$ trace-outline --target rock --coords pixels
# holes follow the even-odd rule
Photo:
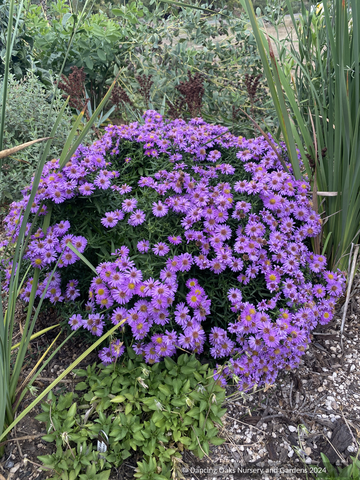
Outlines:
[[[5,467],[3,468],[10,469],[14,466],[14,462],[13,462],[10,460],[9,460],[5,462],[4,466]]]
[[[291,425],[289,425],[288,428],[290,432],[295,432],[297,430],[296,427],[295,427]]]
[[[266,448],[268,452],[270,460],[274,460],[274,461],[278,459],[278,455],[275,446],[275,444],[271,437],[270,437],[267,442],[266,444]]]
[[[339,456],[337,455],[336,450],[341,453],[345,451],[352,443],[352,436],[346,424],[341,421],[343,420],[338,420],[335,425],[335,427],[332,433],[331,442],[332,445],[327,445],[323,453],[328,457],[330,463],[334,464],[338,459],[339,461]]]
[[[10,473],[16,473],[16,471],[20,468],[21,464],[20,462],[18,463],[13,467],[10,469]]]

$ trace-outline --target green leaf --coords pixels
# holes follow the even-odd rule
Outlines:
[[[191,443],[191,439],[188,437],[183,436],[181,437],[180,438],[180,442],[184,445],[188,447]]]
[[[67,413],[67,417],[69,418],[74,417],[76,413],[77,405],[75,402],[74,405],[73,403]]]
[[[191,383],[190,385],[190,380],[188,379],[185,383],[182,389],[182,393],[188,393],[190,389]],[[185,366],[181,368],[181,370],[185,368],[189,368]]]
[[[84,59],[85,63],[89,70],[92,70],[94,66],[93,60],[89,57],[85,57]]]
[[[76,390],[82,391],[88,389],[88,384],[85,382],[80,382],[76,384],[75,389]]]
[[[124,14],[124,12],[120,9],[116,8],[112,8],[111,12],[112,12],[113,15],[118,16],[123,16]]]
[[[37,457],[44,465],[49,466],[53,465],[55,462],[54,456],[52,455],[44,455],[42,456],[37,456]]]
[[[108,480],[111,472],[111,470],[106,470],[97,474],[95,478],[97,479],[95,480]]]
[[[42,413],[36,416],[35,419],[39,421],[44,422],[48,421],[50,417],[49,418],[49,413],[45,412],[43,413]]]
[[[164,360],[165,365],[167,370],[172,370],[175,366],[176,368],[176,362],[169,357],[165,357]]]
[[[62,21],[62,25],[64,28],[66,24],[69,19],[73,16],[72,13],[66,13],[63,17]]]
[[[193,418],[191,416],[187,415],[186,415],[183,420],[182,424],[185,426],[193,424]]]
[[[113,403],[121,403],[125,400],[125,396],[121,395],[117,396],[116,397],[111,399],[110,401]]]
[[[223,444],[225,441],[225,439],[222,439],[218,437],[212,437],[214,438],[210,438],[209,441],[211,443],[214,445],[218,446]]]
[[[201,400],[200,403],[200,407],[199,405],[200,412],[201,412],[208,408],[208,402],[204,401],[206,400]]]
[[[183,399],[177,398],[173,398],[171,401],[171,405],[175,406],[176,407],[181,407],[185,405],[185,400]]]
[[[137,440],[138,441],[142,441],[140,442],[144,441],[144,438],[141,432],[139,431],[133,434],[133,439]]]
[[[152,416],[152,420],[155,424],[164,418],[164,415],[159,411],[155,411]]]
[[[168,386],[166,385],[160,384],[159,383],[158,388],[164,395],[169,396],[171,395],[171,392]]]
[[[106,60],[106,55],[104,51],[100,50],[98,50],[97,53],[101,61],[102,60],[104,63]]]
[[[53,434],[48,434],[43,436],[42,438],[41,436],[42,440],[43,440],[47,442],[53,442],[55,439],[57,435],[55,434],[57,433],[51,433]]]
[[[180,391],[182,384],[181,380],[179,378],[175,378],[177,379],[174,379],[173,383],[173,387],[175,395],[178,395]]]
[[[195,407],[193,408],[187,412],[187,416],[195,418],[199,418],[200,412],[199,407]]]
[[[125,408],[125,415],[128,415],[132,410],[132,404],[130,403],[128,403]]]
[[[194,373],[195,369],[190,366],[184,366],[182,367],[181,368],[181,373],[185,374],[186,375],[190,375]]]

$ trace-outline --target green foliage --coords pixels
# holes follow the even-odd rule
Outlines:
[[[21,12],[20,15],[19,22],[15,38],[9,66],[10,70],[18,80],[26,74],[26,70],[32,65],[31,55],[33,43],[33,39],[26,30],[24,16]],[[6,38],[9,19],[9,12],[10,2],[6,0],[0,4],[0,76],[4,76],[5,62],[5,57],[7,38]],[[18,13],[18,6],[14,5],[14,17],[17,17]],[[15,22],[14,20],[12,32],[14,32]]]
[[[29,405],[15,418],[15,414],[28,388],[51,359],[71,336],[66,339],[45,362],[45,357],[56,341],[55,339],[30,373],[23,382],[19,385],[20,374],[23,370],[24,359],[30,342],[33,338],[33,332],[45,295],[58,264],[54,267],[36,309],[34,305],[35,295],[39,278],[39,269],[34,267],[31,292],[20,342],[16,347],[17,351],[14,364],[11,343],[13,335],[17,303],[21,288],[25,279],[20,274],[25,251],[34,225],[28,222],[35,196],[39,186],[44,165],[50,151],[52,142],[61,123],[67,104],[67,100],[62,106],[55,119],[49,137],[34,140],[32,143],[46,141],[45,148],[39,152],[39,159],[29,193],[22,207],[22,216],[19,222],[19,233],[13,251],[13,263],[17,266],[10,271],[9,286],[7,293],[6,310],[0,301],[0,441],[5,439],[14,426],[23,418],[68,374],[90,353],[117,329],[124,322],[121,322],[103,335],[100,339],[83,353]],[[16,39],[17,24],[12,29],[15,0],[11,0],[10,4],[3,81],[1,92],[2,102],[0,128],[0,172],[3,166],[3,158],[7,158],[13,151],[20,151],[30,145],[25,143],[11,149],[2,150],[6,119],[6,110],[8,98],[8,82],[11,56],[13,52],[12,34]],[[66,162],[83,141],[108,98],[114,85],[112,85],[97,110],[89,120],[79,136],[76,131],[77,120],[70,132],[65,143],[61,156]],[[42,228],[45,232],[50,223],[51,209],[45,216],[42,223]],[[49,124],[52,117],[49,113],[45,130],[46,134],[50,129]],[[3,276],[1,271],[0,280],[0,296],[2,299]],[[0,261],[2,265],[7,252],[1,251]],[[0,445],[0,458],[4,454],[4,441]],[[54,97],[51,102],[51,108],[55,103]],[[41,207],[36,211],[38,216]],[[91,478],[91,470],[87,478]]]
[[[123,5],[113,5],[109,18],[105,13],[90,14],[73,40],[63,74],[69,76],[71,66],[83,67],[86,74],[85,86],[93,106],[103,94],[106,87],[120,71],[119,82],[134,104],[121,113],[124,121],[137,119],[138,113],[150,108],[162,111],[175,103],[179,95],[176,89],[180,82],[187,80],[188,70],[193,74],[199,73],[203,75],[205,92],[201,114],[205,120],[214,123],[221,123],[234,129],[243,135],[254,134],[254,129],[244,114],[236,109],[240,107],[248,113],[254,114],[257,121],[265,129],[274,129],[274,111],[263,77],[255,94],[257,102],[254,109],[245,85],[245,75],[262,75],[262,64],[256,49],[256,43],[243,18],[238,18],[226,10],[225,16],[214,13],[204,18],[201,11],[184,8],[180,11],[165,5],[158,5],[151,12],[141,1]],[[59,0],[50,6],[48,19],[44,18],[41,7],[32,5],[27,16],[27,27],[34,39],[34,55],[43,68],[58,72],[77,18],[63,0]],[[150,93],[150,104],[143,98],[136,78],[140,75],[151,75],[153,83]]]
[[[316,480],[337,480],[335,479],[358,480],[360,477],[360,460],[356,457],[350,457],[352,462],[351,464],[344,468],[336,468],[332,465],[327,457],[322,453],[321,454],[322,460],[327,472],[322,473],[318,473],[316,476]],[[316,474],[317,472],[317,467],[310,467],[311,471]]]
[[[70,392],[57,400],[53,393],[49,395],[47,403],[42,405],[43,412],[35,418],[45,422],[48,434],[43,437],[44,441],[55,442],[57,449],[55,454],[37,457],[47,467],[51,467],[56,473],[52,479],[69,478],[108,478],[111,467],[117,467],[137,450],[144,455],[136,470],[135,477],[144,480],[163,480],[171,478],[171,472],[175,467],[185,447],[201,458],[209,453],[210,444],[219,445],[224,442],[218,436],[216,424],[220,424],[225,411],[221,406],[225,398],[225,390],[215,383],[208,365],[202,365],[193,356],[181,355],[176,362],[170,358],[150,366],[144,363],[141,356],[137,356],[128,347],[128,360],[107,366],[95,364],[77,372],[77,376],[83,377],[84,381],[77,384],[76,390],[82,392],[79,396]],[[97,452],[94,446],[96,439],[106,445],[106,451]]]
[[[46,19],[40,6],[30,4],[27,16],[27,29],[34,39],[34,58],[40,62],[43,68],[56,73],[60,71],[66,51],[68,54],[63,73],[67,77],[71,72],[71,66],[83,67],[87,77],[86,87],[90,96],[98,105],[100,101],[114,77],[114,66],[121,67],[121,62],[119,48],[119,42],[124,41],[124,33],[117,21],[109,19],[105,14],[90,14],[82,23],[75,36],[73,38],[73,31],[79,19],[77,15],[72,13],[71,9],[64,0],[59,0],[49,5],[48,19]],[[71,38],[72,42],[68,52],[68,47]]]
[[[314,187],[315,208],[329,219],[324,223],[323,234],[314,244],[315,253],[325,253],[331,268],[347,269],[350,246],[358,241],[360,229],[360,172],[358,159],[360,154],[359,128],[360,122],[360,67],[359,62],[360,40],[360,9],[357,0],[333,0],[322,3],[322,8],[307,12],[303,1],[302,16],[299,24],[294,16],[290,0],[285,0],[293,22],[295,39],[291,46],[291,61],[287,55],[280,55],[280,66],[257,23],[255,14],[249,0],[242,0],[248,9],[259,49],[262,56],[267,79],[295,174],[299,178],[300,172],[295,142],[299,147],[306,172]],[[283,50],[284,44],[278,44],[278,51]],[[317,202],[317,191],[321,201]],[[272,61],[269,66],[268,56]]]
[[[248,29],[244,18],[237,18],[229,13],[225,18],[219,15],[203,16],[201,11],[184,7],[177,16],[172,16],[165,22],[154,15],[154,29],[144,42],[142,37],[135,49],[137,54],[128,59],[132,62],[128,68],[135,73],[151,75],[154,85],[151,91],[151,108],[161,111],[164,96],[168,104],[174,104],[178,96],[175,87],[187,79],[188,72],[204,75],[204,95],[200,114],[207,122],[223,124],[244,135],[254,135],[255,131],[245,115],[236,109],[240,107],[248,113],[254,114],[256,120],[264,129],[273,128],[274,110],[262,77],[256,95],[255,112],[251,110],[252,105],[245,84],[245,75],[262,75],[263,70],[260,58],[257,52],[255,39]],[[136,83],[130,76],[125,82],[128,89],[136,95],[137,87]],[[135,103],[142,106],[135,95]],[[186,117],[190,116],[188,111]]]
[[[50,111],[52,116],[56,116],[64,103],[58,92],[51,108],[51,99],[54,94],[54,89],[46,90],[43,85],[35,75],[29,73],[25,79],[17,80],[11,75],[9,81],[8,100],[6,110],[4,140],[4,148],[9,148],[43,137],[46,132],[47,117]],[[41,143],[37,143],[26,149],[4,159],[2,170],[0,174],[0,203],[20,199],[22,189],[29,184],[37,166],[39,154],[43,147]],[[46,160],[59,157],[71,128],[72,116],[68,108],[64,113]],[[0,109],[3,101],[0,97]]]

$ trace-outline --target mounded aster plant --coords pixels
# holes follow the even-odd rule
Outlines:
[[[46,294],[50,303],[66,303],[71,329],[85,329],[98,337],[110,326],[126,318],[125,329],[98,353],[104,363],[115,361],[123,353],[124,345],[129,345],[150,364],[176,354],[179,348],[214,358],[220,366],[225,364],[225,373],[235,377],[240,389],[247,389],[256,384],[273,383],[280,369],[295,369],[306,349],[312,329],[331,320],[335,304],[344,289],[344,274],[327,270],[325,256],[312,254],[309,240],[321,232],[321,219],[312,208],[309,182],[294,180],[289,163],[284,170],[284,147],[262,137],[247,140],[233,135],[224,127],[207,124],[201,119],[166,121],[157,112],[149,110],[144,114],[144,123],[107,127],[105,135],[89,147],[81,146],[62,169],[56,159],[46,164],[32,211],[40,217],[51,211],[51,222],[45,234],[41,229],[32,233],[26,255],[28,262],[41,270],[37,294],[41,295],[54,265],[58,261],[58,269]],[[5,221],[7,236],[3,246],[16,241],[22,210],[29,196],[30,187],[23,191],[23,200],[12,204]],[[96,266],[97,276],[78,259],[69,243]],[[20,296],[26,301],[30,294],[33,279],[28,277]],[[7,280],[13,267],[11,260],[3,263]]]

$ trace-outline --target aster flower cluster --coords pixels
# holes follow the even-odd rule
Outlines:
[[[133,348],[151,364],[176,353],[178,347],[194,353],[207,353],[222,363],[227,361],[226,373],[239,379],[239,388],[246,389],[255,384],[272,383],[281,369],[291,369],[297,366],[310,340],[310,333],[318,323],[325,324],[332,319],[335,303],[345,288],[343,273],[328,271],[325,257],[311,253],[308,240],[321,232],[321,219],[312,209],[309,184],[305,181],[296,181],[291,173],[285,172],[274,151],[263,137],[248,140],[231,135],[225,127],[206,124],[201,118],[165,122],[157,112],[147,111],[143,123],[107,127],[105,135],[90,147],[81,146],[62,170],[55,159],[46,164],[32,210],[41,217],[53,205],[56,222],[44,233],[40,229],[32,235],[25,257],[35,267],[41,269],[42,279],[36,295],[43,293],[51,269],[58,260],[60,269],[56,274],[46,295],[51,302],[74,301],[80,294],[80,277],[72,279],[72,264],[78,259],[68,247],[70,242],[93,261],[95,255],[79,227],[65,217],[65,206],[96,197],[108,198],[108,207],[99,216],[95,228],[116,245],[111,257],[96,266],[97,275],[89,281],[87,311],[72,315],[69,321],[72,329],[85,328],[96,336],[101,336],[107,324],[126,320],[126,331],[135,341]],[[5,221],[8,237],[4,245],[17,240],[22,211],[29,197],[29,189],[25,189],[23,200],[13,204]],[[119,341],[100,351],[100,357],[104,363],[117,359],[123,352]],[[29,297],[32,281],[29,277],[20,295],[25,301]],[[150,174],[133,175],[136,168],[143,172],[155,164],[162,166]],[[10,261],[5,267],[8,280],[13,266]]]

